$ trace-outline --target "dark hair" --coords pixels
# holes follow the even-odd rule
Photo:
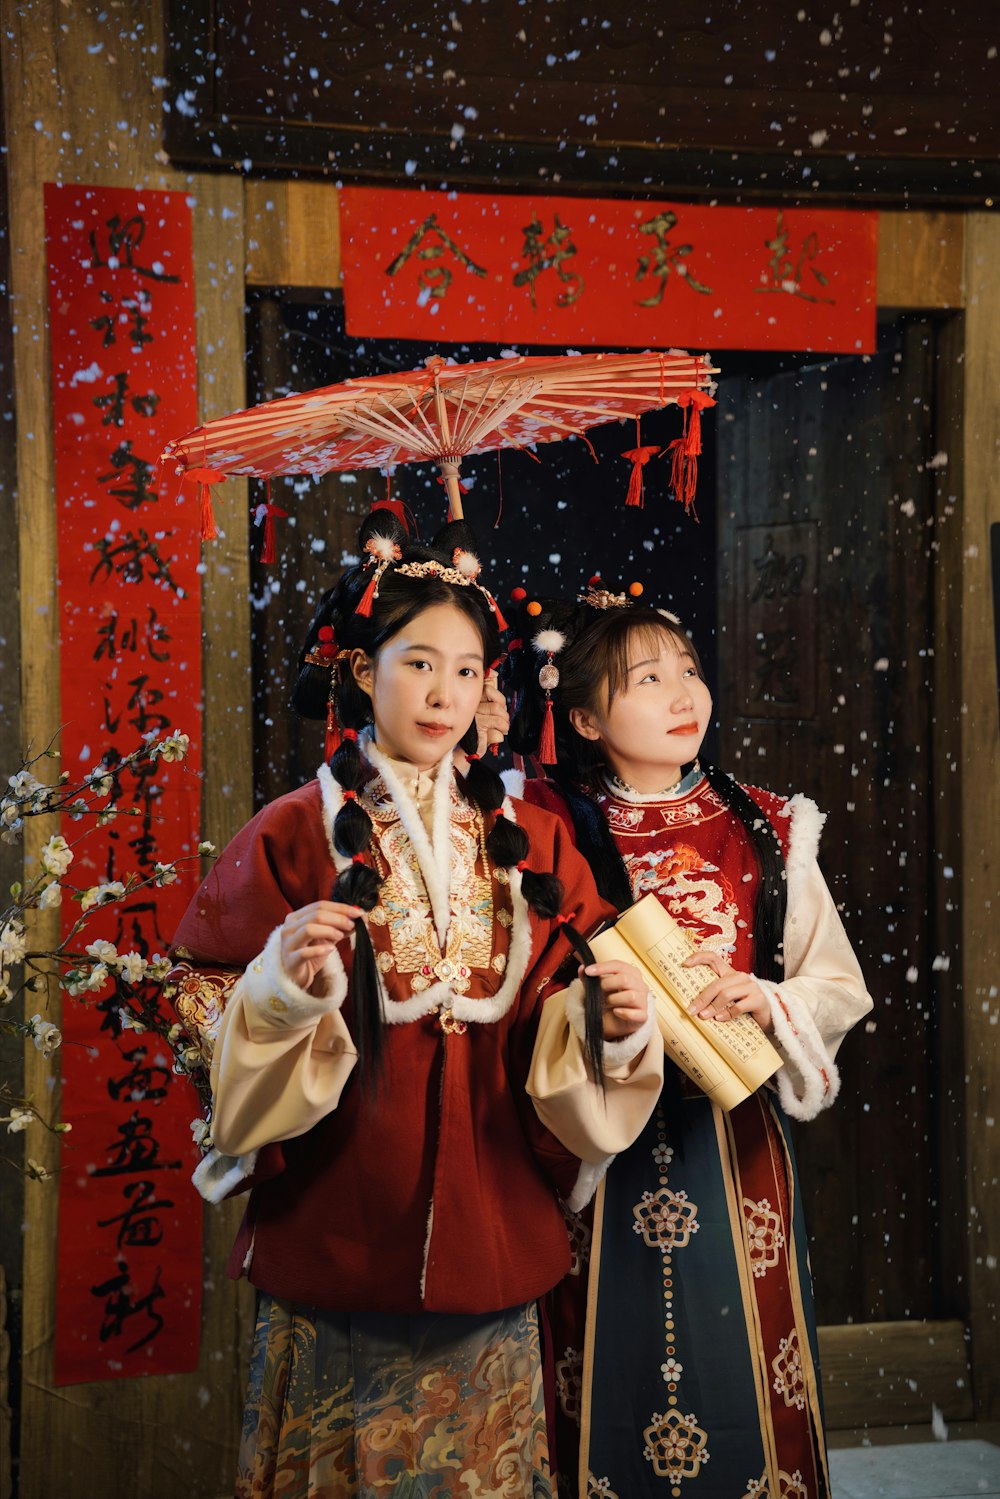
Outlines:
[[[356,734],[374,721],[370,696],[357,683],[346,659],[336,661],[338,653],[361,649],[373,660],[389,641],[427,609],[441,604],[458,608],[479,630],[486,668],[495,665],[502,651],[497,615],[491,599],[481,588],[429,574],[414,578],[400,571],[407,563],[431,562],[450,570],[459,552],[474,553],[474,538],[463,521],[449,522],[430,547],[410,543],[403,525],[391,511],[378,509],[365,519],[359,534],[359,549],[366,560],[344,573],[336,585],[323,595],[312,620],[300,658],[300,672],[292,697],[292,708],[304,717],[324,719],[331,710],[341,739],[329,762],[332,775],[346,793],[359,791],[366,777]],[[530,850],[526,832],[502,814],[505,790],[497,770],[477,757],[477,729],[474,721],[459,744],[470,758],[462,789],[491,825],[484,846],[494,865],[521,870],[521,891],[529,907],[545,920],[559,918],[564,896],[562,882],[552,873],[540,873],[524,867]],[[330,899],[370,910],[377,904],[381,877],[365,859],[374,828],[360,800],[348,796],[334,821],[333,840],[338,854],[353,861],[336,881]],[[363,1080],[371,1084],[380,1071],[383,1052],[378,972],[367,927],[357,921],[352,982],[354,1035]],[[602,1079],[602,998],[598,981],[585,978],[586,1052],[597,1077]],[[584,965],[594,961],[589,945],[570,923],[562,921],[562,928]],[[317,664],[307,659],[332,631],[330,664]],[[395,546],[399,555],[382,571],[373,589],[378,557],[390,554]],[[363,599],[370,612],[357,612]],[[365,553],[369,541],[377,550]]]
[[[552,695],[552,715],[557,761],[546,769],[564,795],[573,820],[578,846],[590,863],[600,893],[621,911],[634,900],[627,871],[604,816],[591,798],[596,772],[605,767],[600,743],[582,738],[572,726],[568,713],[576,707],[603,714],[626,685],[630,645],[637,633],[666,635],[679,650],[690,654],[702,681],[705,677],[696,649],[681,625],[655,608],[639,605],[599,609],[583,603],[543,603],[541,613],[527,622],[523,646],[513,659],[505,682],[514,695],[510,741],[514,750],[530,759],[538,745],[546,697],[537,679],[541,658],[531,643],[539,630],[557,629],[566,639],[556,656],[560,682]],[[702,758],[699,763],[710,785],[746,829],[759,873],[752,931],[754,970],[761,978],[781,980],[783,932],[787,901],[784,859],[779,838],[763,810],[734,778]]]

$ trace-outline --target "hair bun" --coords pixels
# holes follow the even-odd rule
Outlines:
[[[358,545],[363,554],[368,541],[374,538],[403,547],[409,542],[409,534],[406,527],[394,511],[384,505],[371,510],[362,523],[358,536]]]

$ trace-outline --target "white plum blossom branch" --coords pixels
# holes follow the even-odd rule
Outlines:
[[[84,1002],[114,985],[118,1019],[124,1028],[140,1032],[148,1029],[164,1037],[174,1057],[174,1070],[192,1077],[204,1099],[206,1083],[201,1056],[179,1024],[167,1022],[157,998],[170,967],[169,959],[157,953],[149,957],[135,950],[119,952],[115,944],[100,938],[81,947],[77,940],[93,912],[133,896],[138,891],[175,882],[182,867],[215,851],[210,842],[199,842],[196,852],[168,862],[155,862],[151,873],[132,873],[80,889],[67,881],[79,844],[94,830],[122,816],[142,816],[142,809],[114,802],[123,772],[145,770],[160,760],[168,764],[184,761],[190,737],[176,730],[167,736],[147,735],[139,747],[123,758],[110,751],[88,774],[74,782],[64,770],[55,783],[47,783],[35,773],[44,761],[58,758],[54,738],[39,755],[24,760],[0,797],[0,839],[9,844],[19,843],[28,817],[65,815],[75,822],[89,821],[72,844],[60,832],[51,835],[40,850],[38,873],[24,885],[14,882],[0,916],[0,1031],[30,1040],[45,1058],[54,1057],[63,1039],[58,1028],[39,1013],[24,1021],[10,1013],[16,1000],[26,992],[48,991],[52,981],[70,998]],[[79,904],[79,913],[57,944],[43,949],[27,944],[31,913],[61,906],[65,897]],[[31,1098],[18,1097],[6,1081],[0,1078],[0,1107],[8,1107],[0,1120],[10,1134],[20,1134],[36,1122],[59,1134],[71,1129],[70,1124],[52,1125],[38,1110]],[[45,1181],[51,1174],[29,1157],[24,1169],[27,1176]]]

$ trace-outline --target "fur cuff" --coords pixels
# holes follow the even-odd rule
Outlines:
[[[618,1068],[631,1062],[643,1052],[651,1039],[654,1029],[655,1005],[653,996],[648,994],[649,1011],[646,1022],[636,1031],[617,1040],[605,1040],[603,1046],[603,1057],[606,1070]],[[585,1044],[585,1032],[583,990],[582,982],[578,979],[573,981],[567,990],[565,1003],[567,1020],[582,1044]]]
[[[224,1155],[214,1148],[206,1154],[193,1173],[191,1180],[202,1197],[210,1203],[219,1204],[253,1173],[258,1153],[253,1151],[241,1156]]]
[[[571,1212],[579,1213],[588,1205],[610,1166],[617,1157],[611,1155],[599,1164],[582,1163],[572,1191],[566,1201],[566,1205]]]
[[[787,1062],[776,1074],[775,1081],[782,1106],[788,1115],[801,1121],[810,1121],[835,1102],[840,1086],[839,1071],[830,1057],[812,1020],[794,1001],[782,994],[781,986],[757,979],[770,1002],[773,1027],[772,1039]]]
[[[336,949],[331,952],[321,971],[326,982],[326,993],[322,995],[313,994],[301,988],[291,980],[281,961],[281,927],[272,932],[261,954],[248,965],[241,985],[243,996],[259,1017],[270,1024],[297,1027],[311,1025],[322,1015],[340,1009],[347,992],[347,981],[343,963]]]
[[[501,772],[501,778],[507,795],[522,801],[526,777],[524,771],[509,769]]]

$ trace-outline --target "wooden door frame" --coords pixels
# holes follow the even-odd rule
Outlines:
[[[876,302],[880,311],[950,314],[942,330],[938,409],[946,465],[937,470],[939,488],[936,583],[935,682],[936,723],[933,757],[935,849],[953,878],[937,881],[939,925],[961,962],[938,972],[938,999],[954,1018],[947,1064],[966,1080],[960,1106],[948,1122],[946,1148],[969,1165],[960,1203],[973,1223],[961,1267],[969,1292],[969,1320],[867,1324],[820,1329],[828,1421],[832,1428],[927,1421],[932,1400],[947,1419],[1000,1419],[1000,1344],[992,1263],[1000,1259],[1000,1201],[973,1203],[971,1183],[1000,1179],[1000,1131],[985,1125],[1000,1112],[1000,1086],[988,1067],[992,1023],[1000,1007],[989,990],[999,964],[990,875],[999,867],[1000,780],[993,637],[989,607],[988,530],[990,520],[1000,520],[1000,281],[1000,218],[983,212],[880,212]],[[330,184],[316,181],[246,182],[247,285],[335,289],[342,285],[337,192]]]

